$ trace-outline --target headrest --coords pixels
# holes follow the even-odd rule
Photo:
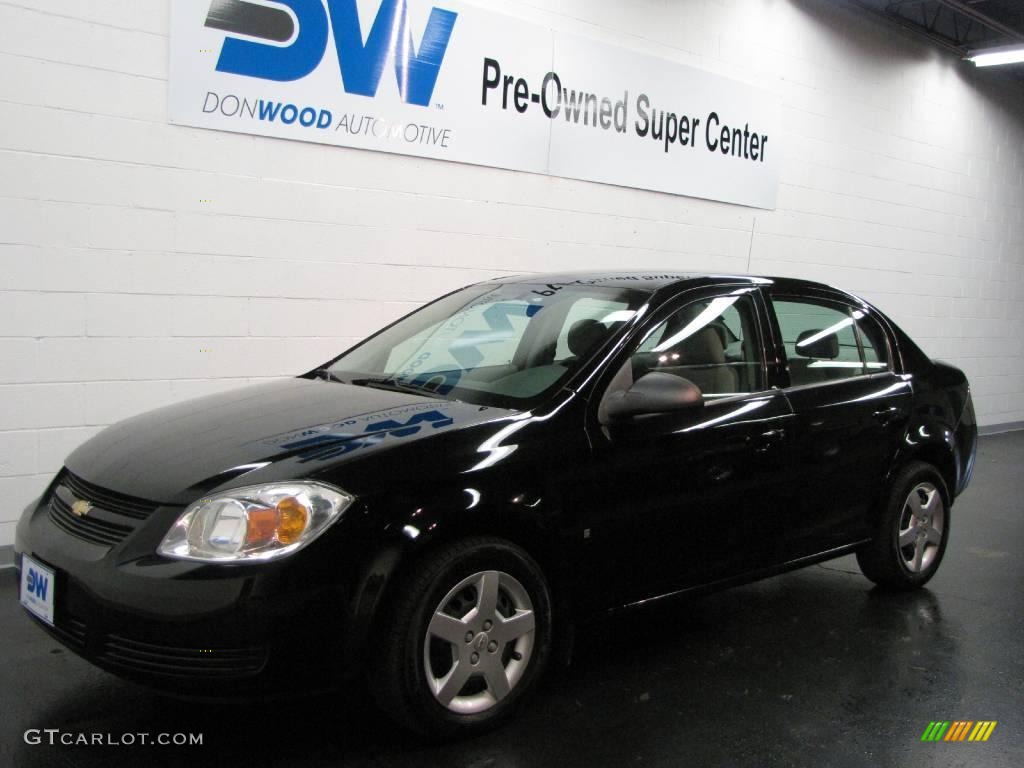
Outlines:
[[[604,339],[609,330],[605,325],[595,319],[589,318],[577,321],[570,327],[567,337],[567,345],[574,356],[581,357],[585,355]]]
[[[837,336],[834,332],[807,344],[807,340],[822,333],[821,330],[808,329],[802,332],[797,336],[795,350],[798,355],[809,358],[828,359],[833,359],[839,356],[839,344]]]
[[[678,348],[681,355],[680,364],[700,365],[717,364],[725,363],[725,350],[719,333],[714,327],[706,326],[684,340]]]

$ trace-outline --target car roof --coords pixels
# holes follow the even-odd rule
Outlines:
[[[692,272],[676,272],[649,270],[624,270],[620,271],[589,271],[521,274],[494,278],[490,282],[508,283],[565,285],[569,284],[592,285],[603,285],[615,288],[631,288],[652,293],[665,287],[690,283],[694,286],[716,284],[759,285],[774,285],[792,290],[813,289],[837,290],[824,284],[800,279],[750,275],[738,275]]]

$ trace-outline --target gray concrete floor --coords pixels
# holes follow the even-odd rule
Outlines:
[[[261,704],[194,704],[166,698],[109,676],[62,649],[20,613],[12,570],[0,573],[0,624],[3,628],[0,676],[0,766],[336,766],[349,765],[496,768],[530,766],[1024,766],[1024,581],[1024,431],[982,438],[974,483],[955,506],[951,542],[940,572],[925,591],[893,595],[874,590],[849,557],[723,593],[602,622],[582,632],[573,666],[554,675],[520,718],[502,730],[472,741],[437,747],[396,734],[356,689],[346,695]],[[57,728],[71,733],[202,732],[203,746],[31,746],[22,737],[29,729]],[[919,738],[930,720],[998,720],[988,743],[922,743]]]

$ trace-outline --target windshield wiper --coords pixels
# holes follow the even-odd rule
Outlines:
[[[386,377],[374,378],[370,377],[347,379],[339,376],[328,369],[318,369],[312,373],[318,378],[322,380],[405,393],[411,393],[436,399],[449,399],[438,393],[408,384],[403,384],[394,378]]]
[[[436,399],[448,399],[441,395],[435,392],[411,385],[401,383],[393,378],[358,378],[346,382],[354,385],[406,393],[412,393]]]
[[[346,383],[345,381],[327,369],[318,369],[313,372],[313,375],[317,378],[326,381],[332,381],[340,383]]]

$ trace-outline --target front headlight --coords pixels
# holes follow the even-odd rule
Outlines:
[[[352,497],[331,486],[317,482],[298,481],[237,488],[200,499],[188,507],[165,536],[158,549],[161,555],[181,559],[218,562],[263,561],[285,556],[307,545],[325,530],[354,501]]]

